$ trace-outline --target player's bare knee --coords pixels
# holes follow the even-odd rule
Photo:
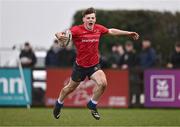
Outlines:
[[[104,79],[103,83],[102,83],[104,88],[108,87],[107,86],[107,81],[105,80]]]

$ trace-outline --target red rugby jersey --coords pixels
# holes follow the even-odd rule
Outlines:
[[[99,40],[101,36],[102,35],[108,32],[108,29],[105,27],[101,25],[97,24],[94,25],[94,29],[92,31],[85,29],[84,25],[82,24],[83,25],[75,26],[70,29],[72,33],[72,38],[75,45],[77,54],[76,59],[76,63],[81,66],[84,67],[90,67],[95,65],[99,63],[99,52],[98,48],[99,44]]]

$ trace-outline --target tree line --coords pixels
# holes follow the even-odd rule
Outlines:
[[[156,50],[157,52],[161,54],[163,59],[166,60],[171,51],[173,50],[175,42],[180,41],[180,12],[173,13],[169,12],[163,12],[144,10],[131,11],[127,10],[97,10],[97,23],[101,24],[107,27],[108,28],[118,28],[123,30],[134,31],[138,32],[140,34],[140,38],[134,45],[137,50],[137,52],[140,51],[141,43],[140,43],[143,39],[147,39],[151,40],[152,44],[152,45]],[[115,43],[119,43],[124,44],[127,40],[131,39],[126,37],[120,37],[104,36],[101,38],[100,49],[101,53],[106,54],[110,53],[111,49],[111,46]],[[82,10],[80,10],[76,12],[74,16],[72,25],[78,25],[82,23]]]

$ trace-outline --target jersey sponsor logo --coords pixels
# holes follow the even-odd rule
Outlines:
[[[100,40],[98,39],[82,39],[82,42],[89,42],[93,43],[94,42],[98,42]]]

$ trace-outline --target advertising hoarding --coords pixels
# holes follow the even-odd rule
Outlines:
[[[108,69],[104,71],[106,75],[108,83],[107,89],[106,89],[99,102],[98,106],[101,107],[128,107],[128,83],[129,85],[128,76],[128,71],[114,70]],[[70,78],[72,69],[47,69],[47,82],[46,101],[46,106],[50,106],[54,105],[55,101],[56,101],[60,91],[68,82]],[[95,82],[91,80],[85,79],[85,80],[81,82],[81,83],[74,92],[71,93],[65,100],[65,106],[68,107],[84,107],[92,96],[92,92],[95,87]]]
[[[4,106],[13,105],[25,105],[30,104],[32,103],[31,86],[32,79],[31,76],[31,69],[23,69],[23,71],[25,82],[23,81],[18,68],[0,68],[0,105],[6,105]]]
[[[145,106],[148,107],[180,107],[180,70],[149,70],[145,71]]]

